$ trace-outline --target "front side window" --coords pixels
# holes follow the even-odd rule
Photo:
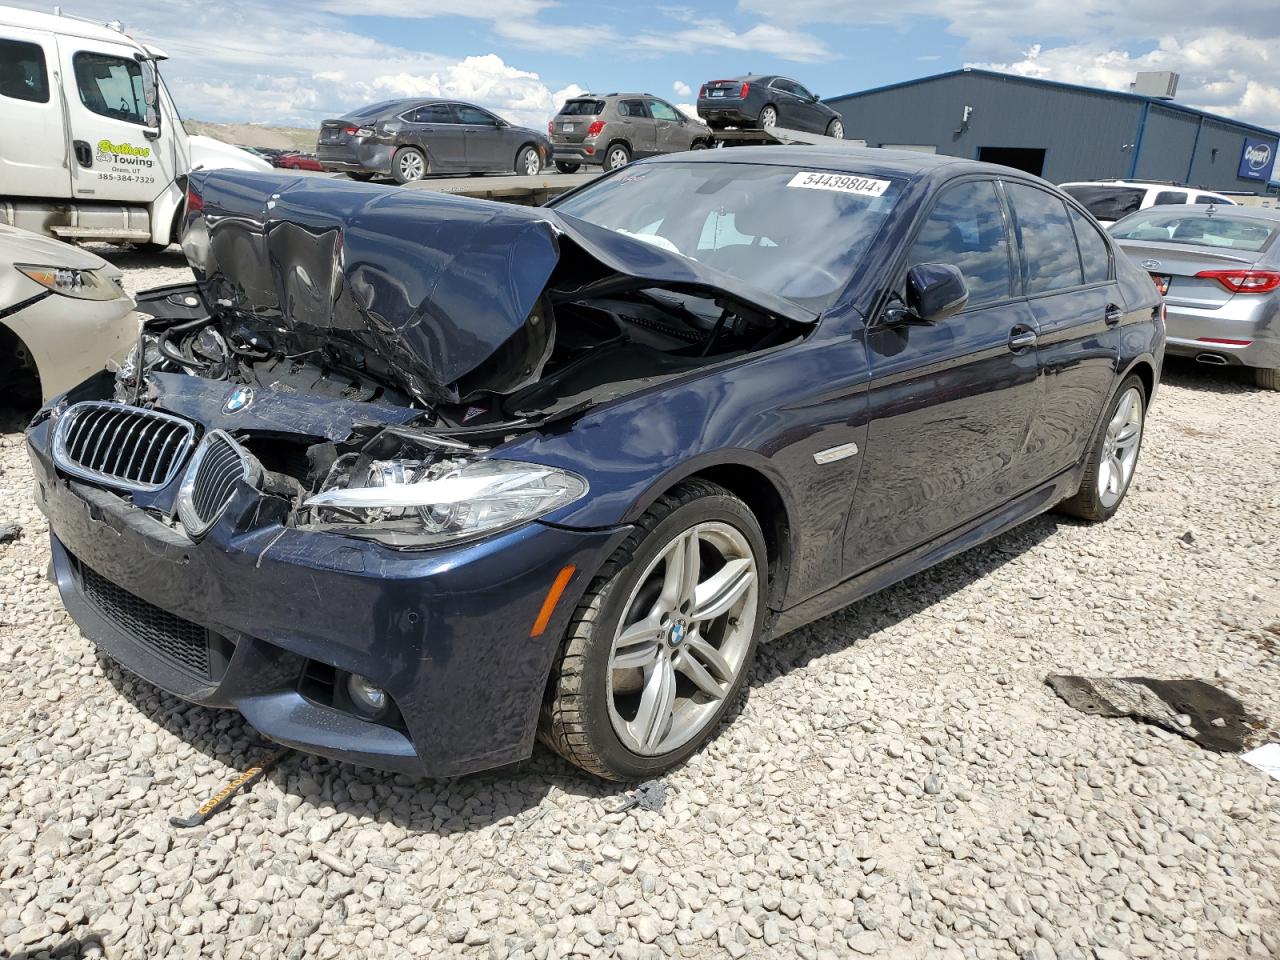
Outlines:
[[[21,41],[0,39],[0,96],[36,103],[48,103],[50,98],[48,76],[43,49],[37,44]]]
[[[827,308],[850,281],[900,194],[901,181],[844,171],[827,172],[764,164],[673,161],[632,166],[548,205],[562,216],[584,220],[690,259],[734,277],[745,285],[781,296],[815,312]]]
[[[1186,204],[1188,200],[1188,193],[1181,191],[1159,191],[1154,198],[1152,205],[1177,205]]]
[[[491,115],[477,108],[464,104],[457,104],[455,107],[460,123],[478,125],[496,125],[496,119]]]
[[[1078,244],[1086,283],[1104,282],[1110,279],[1110,254],[1107,242],[1095,226],[1078,210],[1068,207]]]
[[[1007,183],[1006,190],[1013,208],[1026,270],[1026,292],[1030,295],[1071,288],[1083,284],[1083,273],[1074,234],[1064,201],[1045,191],[1018,183]]]
[[[1233,201],[1228,200],[1225,198],[1209,194],[1198,194],[1194,202],[1198,204],[1213,204],[1217,203],[1234,205]]]
[[[664,102],[650,99],[647,103],[651,116],[656,120],[673,121],[678,121],[680,118],[674,108]]]
[[[143,67],[139,62],[106,54],[87,52],[79,52],[74,55],[73,64],[79,96],[84,106],[93,113],[120,120],[141,125],[147,122],[147,99],[144,83]]]
[[[815,99],[813,95],[809,90],[798,83],[793,83],[793,92],[797,95],[805,99]]]
[[[993,181],[969,181],[948,188],[941,194],[912,245],[907,262],[908,267],[923,263],[944,263],[958,267],[964,276],[969,290],[969,307],[1008,298],[1011,292],[1012,275],[1004,214]]]

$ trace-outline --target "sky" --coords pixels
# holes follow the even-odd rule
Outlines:
[[[824,98],[970,65],[1126,91],[1137,70],[1172,70],[1182,74],[1177,101],[1273,129],[1280,128],[1280,2],[1273,0],[910,0],[876,4],[831,0],[708,0],[693,6],[573,0],[204,0],[198,4],[166,0],[61,0],[64,12],[102,20],[120,20],[128,33],[164,49],[171,59],[161,69],[184,117],[204,120],[312,126],[363,104],[403,96],[445,96],[477,102],[520,124],[542,127],[566,97],[583,92],[646,91],[691,110],[700,82],[749,72],[788,74]],[[51,5],[18,0],[17,5],[48,12]]]

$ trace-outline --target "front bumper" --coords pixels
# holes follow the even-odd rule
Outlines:
[[[1167,353],[1176,356],[1195,358],[1212,357],[1208,362],[1266,368],[1280,368],[1280,332],[1270,316],[1263,314],[1246,318],[1234,318],[1221,309],[1215,310],[1179,306],[1167,306]],[[1221,341],[1249,341],[1245,343],[1234,343]]]
[[[535,522],[480,542],[428,551],[399,551],[338,534],[307,531],[254,521],[262,514],[250,488],[243,488],[219,523],[199,543],[112,492],[66,479],[50,461],[48,420],[28,434],[39,506],[50,521],[55,580],[70,615],[103,652],[137,675],[184,699],[207,706],[235,708],[269,740],[335,759],[418,776],[452,776],[523,760],[532,750],[537,715],[554,651],[586,583],[625,531],[574,531]],[[388,691],[404,720],[398,727],[370,721],[315,694],[311,681],[317,670],[358,673]],[[529,635],[556,574],[570,563],[578,570],[540,637]],[[210,646],[207,671],[196,670],[168,647],[207,634]]]

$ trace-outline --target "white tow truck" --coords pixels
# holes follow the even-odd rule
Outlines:
[[[101,25],[74,17],[0,6],[0,132],[0,222],[75,242],[99,241],[164,246],[177,239],[175,232],[185,192],[186,173],[203,168],[271,169],[269,164],[250,153],[212,139],[188,134],[156,66],[166,55],[131,38],[118,24]]]

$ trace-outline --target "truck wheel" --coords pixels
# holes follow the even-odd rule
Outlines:
[[[571,174],[577,172],[580,168],[581,164],[558,161],[555,164],[558,171],[563,174]]]
[[[685,760],[711,736],[745,684],[766,615],[767,553],[759,522],[747,506],[727,490],[704,480],[691,480],[660,498],[642,517],[590,585],[574,614],[553,667],[539,725],[540,739],[566,759],[585,770],[613,781],[651,778]]]
[[[394,154],[392,168],[393,176],[398,183],[403,184],[423,179],[426,175],[428,168],[428,162],[421,151],[413,147],[402,147]]]

